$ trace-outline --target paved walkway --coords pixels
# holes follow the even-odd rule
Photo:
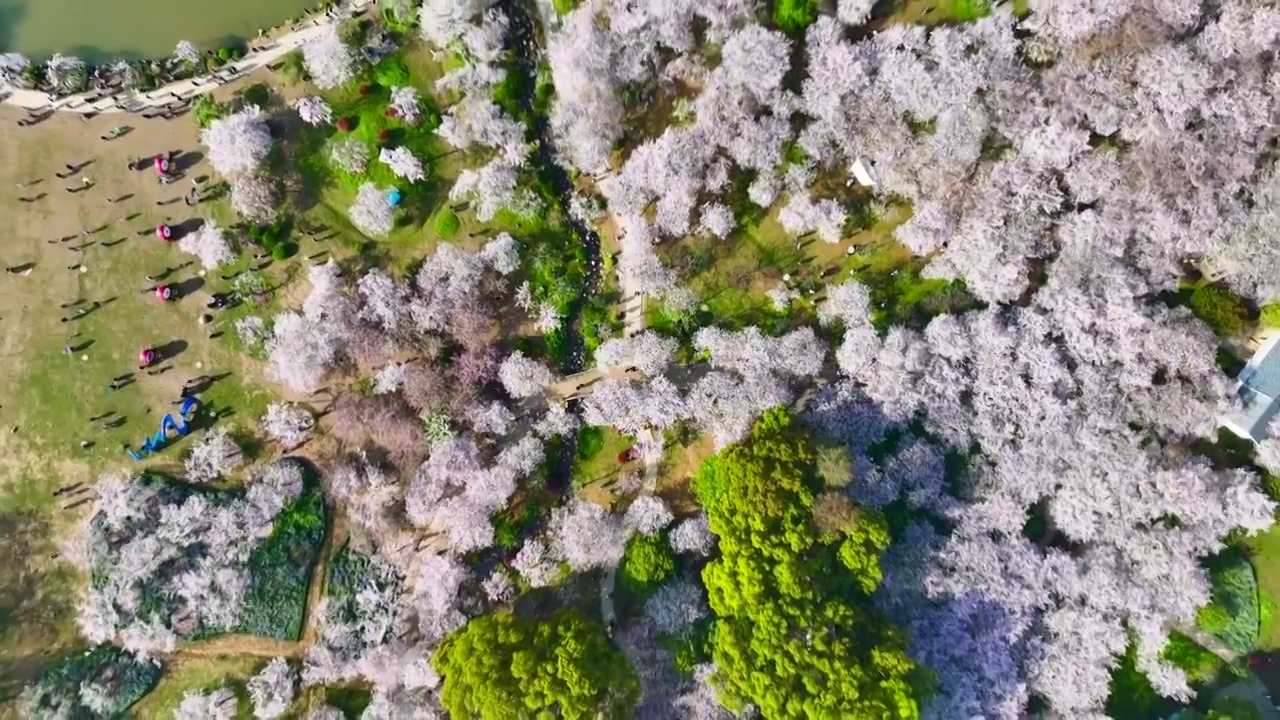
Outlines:
[[[643,331],[646,327],[645,304],[645,298],[629,280],[629,276],[619,273],[621,290],[624,306],[624,337],[630,337]],[[609,185],[613,182],[612,174],[604,176],[598,176],[594,178],[594,182],[601,195],[607,198]],[[621,226],[615,219],[614,226],[620,230]],[[620,237],[617,244],[621,245]]]
[[[47,93],[35,90],[15,89],[3,100],[4,104],[32,110],[55,110],[76,113],[120,113],[165,106],[177,99],[188,99],[210,92],[224,83],[242,77],[270,64],[299,49],[307,42],[318,35],[329,25],[343,22],[357,12],[374,4],[375,0],[348,0],[332,18],[319,14],[313,16],[308,27],[292,31],[278,38],[264,49],[227,64],[214,73],[174,82],[150,91],[123,91],[113,96],[90,102],[100,91],[88,92],[53,99]]]

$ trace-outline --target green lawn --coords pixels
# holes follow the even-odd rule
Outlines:
[[[252,718],[252,709],[243,684],[266,664],[268,659],[249,656],[228,656],[210,657],[184,656],[167,666],[159,684],[133,708],[134,716],[140,718],[170,718],[187,691],[201,691],[212,690],[226,683],[242,697],[235,718]]]
[[[583,428],[580,434],[578,450],[573,469],[573,476],[576,486],[582,486],[615,480],[619,475],[624,466],[618,462],[618,455],[634,446],[634,440],[628,436],[624,436],[612,428]]]
[[[1250,559],[1256,572],[1259,587],[1260,625],[1258,649],[1270,651],[1280,650],[1280,625],[1276,621],[1276,612],[1277,604],[1280,600],[1280,524],[1262,534],[1246,539],[1244,543],[1251,553]]]

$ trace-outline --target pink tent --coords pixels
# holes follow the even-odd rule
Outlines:
[[[159,239],[167,242],[171,240],[172,234],[171,228],[165,224],[161,224],[156,227],[156,234]]]
[[[148,347],[141,349],[138,356],[140,365],[144,367],[151,365],[156,360],[156,355],[154,350]]]
[[[155,289],[155,296],[162,302],[170,300],[172,297],[172,289],[166,285],[158,285]]]
[[[158,155],[154,159],[154,166],[157,171],[162,174],[168,174],[170,167],[168,156]]]

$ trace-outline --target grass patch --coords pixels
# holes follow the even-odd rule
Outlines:
[[[323,494],[318,487],[313,485],[285,507],[277,518],[272,534],[252,553],[248,562],[250,577],[240,628],[243,632],[289,640],[300,639],[306,610],[307,588],[312,570],[322,548],[326,525],[326,511]]]
[[[1242,542],[1249,555],[1258,585],[1259,631],[1256,645],[1258,649],[1269,651],[1280,650],[1280,623],[1276,622],[1277,615],[1276,608],[1280,601],[1280,525],[1273,525],[1267,532],[1245,538]]]
[[[209,691],[225,685],[242,692],[245,682],[266,662],[261,658],[250,656],[225,656],[209,657],[182,655],[166,667],[163,676],[153,690],[138,703],[134,710],[134,716],[141,718],[170,718],[188,691]]]
[[[621,434],[612,428],[590,427],[582,427],[579,432],[577,451],[574,461],[573,472],[574,483],[579,487],[603,481],[612,478],[620,472],[623,465],[618,459],[619,454],[628,450],[635,444],[632,439]]]

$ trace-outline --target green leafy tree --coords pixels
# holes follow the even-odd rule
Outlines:
[[[1240,334],[1248,325],[1249,311],[1243,300],[1232,292],[1218,285],[1205,284],[1195,288],[1189,299],[1189,306],[1193,313],[1211,327],[1220,337],[1231,337]]]
[[[674,554],[665,539],[660,535],[649,536],[637,535],[627,545],[622,562],[622,576],[624,587],[633,596],[646,596],[658,588],[676,570],[676,560]]]
[[[1280,303],[1271,303],[1262,307],[1260,311],[1260,323],[1267,328],[1280,328]]]
[[[773,17],[776,26],[785,31],[795,33],[801,32],[816,20],[818,9],[818,0],[775,0]]]
[[[192,103],[192,114],[197,125],[202,128],[208,127],[214,121],[227,115],[229,110],[228,105],[219,101],[210,94],[206,93],[197,97]]]
[[[847,447],[837,444],[825,444],[817,449],[817,470],[820,476],[828,487],[845,487],[853,480],[853,470],[852,461]]]
[[[702,465],[694,489],[707,512],[712,531],[718,536],[721,557],[704,568],[703,577],[715,619],[709,645],[720,674],[714,679],[722,699],[732,708],[754,702],[768,718],[918,718],[918,671],[905,652],[905,636],[876,611],[869,598],[880,579],[879,556],[890,540],[882,517],[863,509],[823,534],[814,519],[813,506],[823,486],[812,441],[793,426],[785,410],[777,408],[763,415],[747,441],[728,448]]]
[[[574,611],[565,610],[546,620],[525,620],[508,613],[480,616],[446,638],[435,654],[434,664],[444,677],[441,701],[452,717],[489,719],[540,716],[569,718],[626,717],[638,695],[638,683],[624,657],[614,649],[598,626],[589,623]]]

